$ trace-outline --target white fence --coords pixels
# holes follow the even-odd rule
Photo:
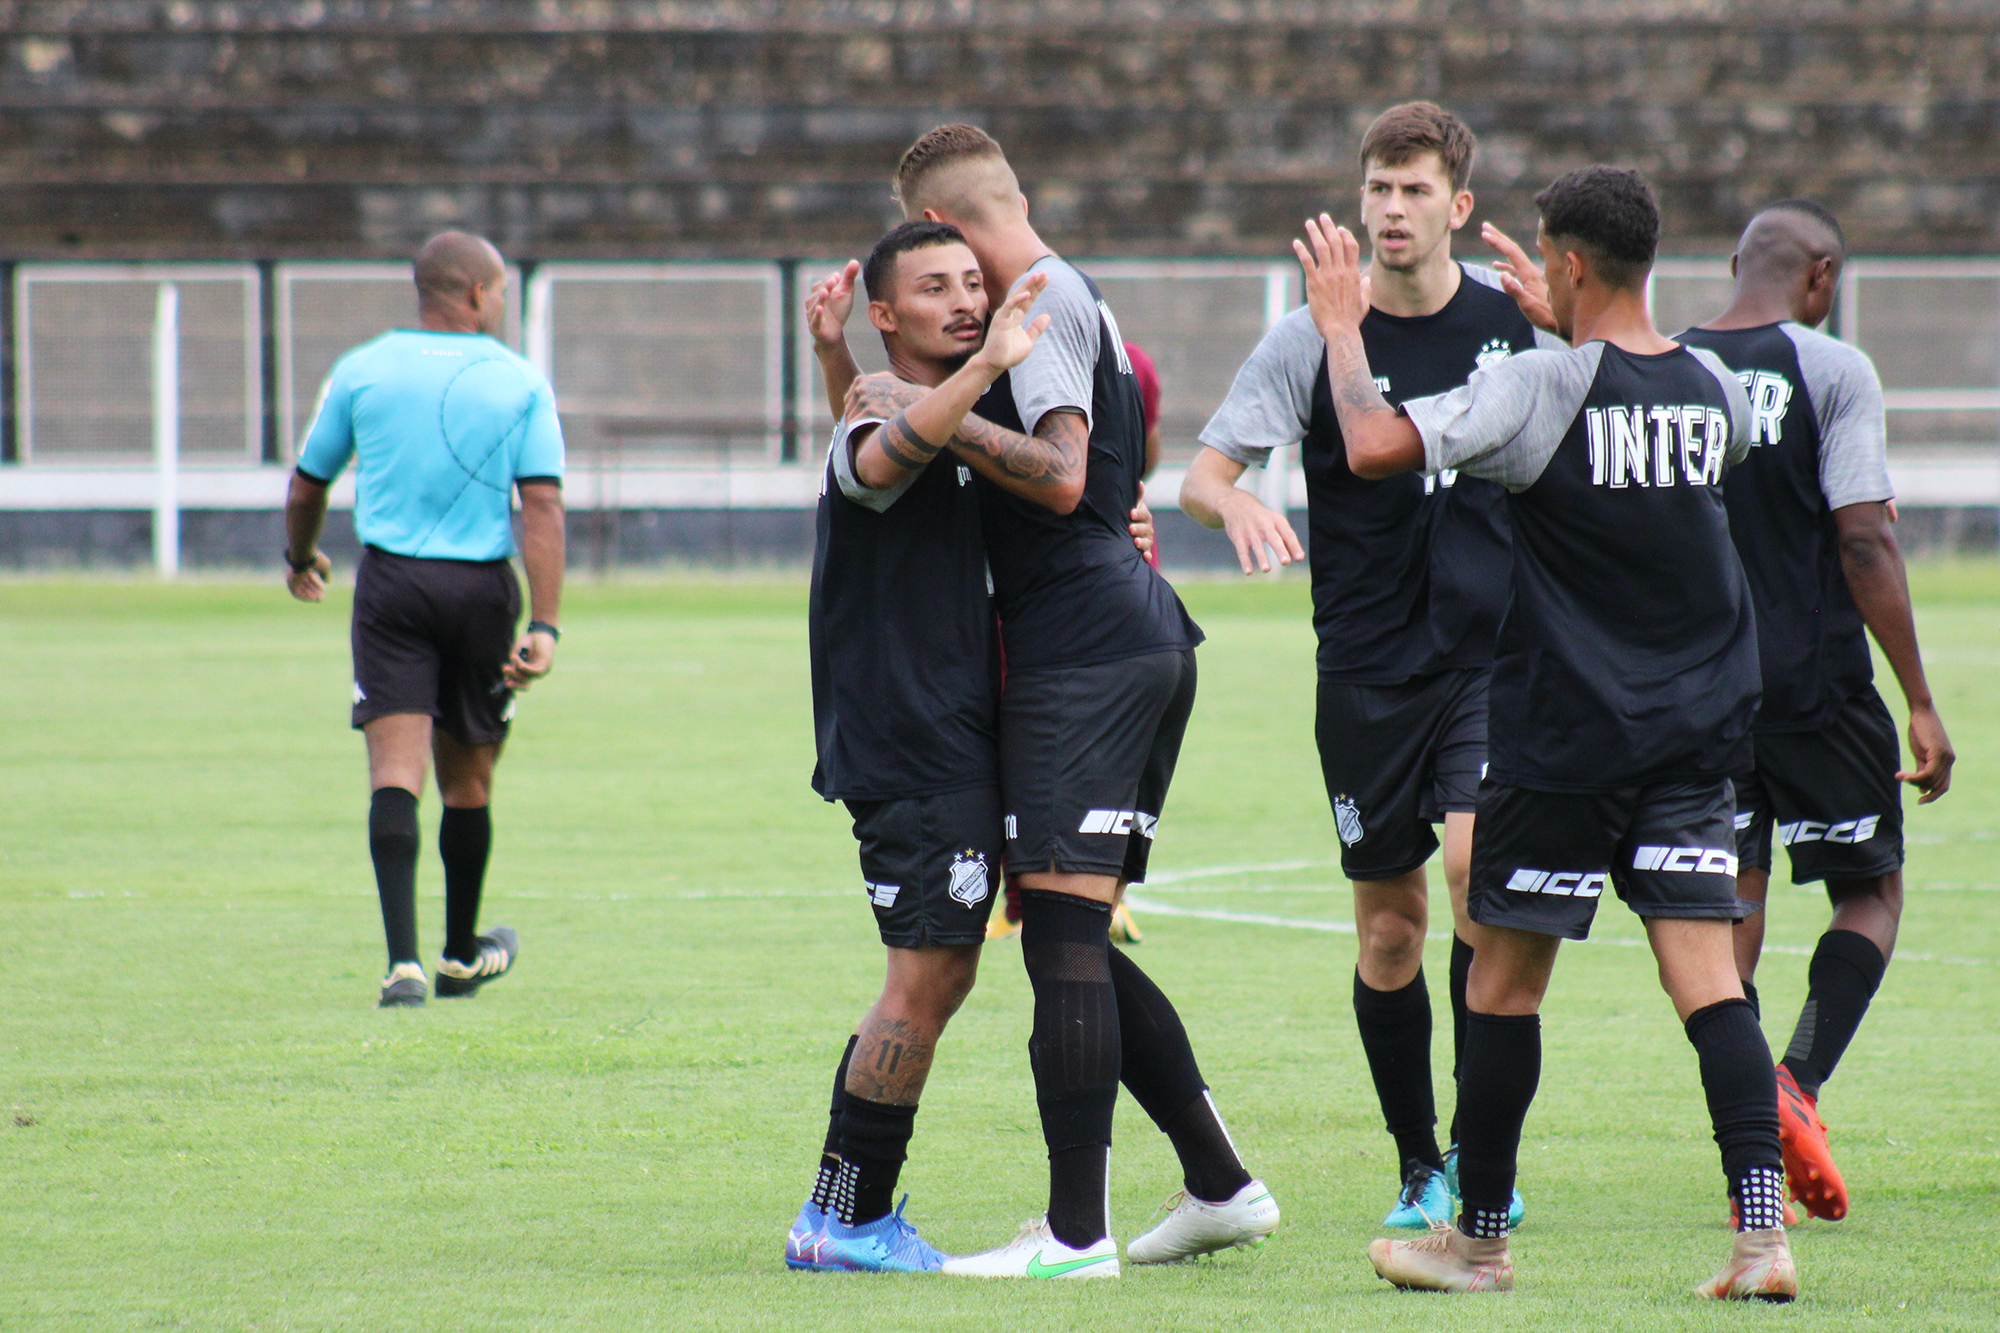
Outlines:
[[[407,265],[367,263],[19,265],[13,268],[3,341],[13,360],[0,407],[0,509],[155,509],[162,567],[172,564],[171,515],[182,508],[274,508],[328,368],[341,351],[415,318]],[[514,274],[506,339],[547,370],[557,390],[571,455],[570,503],[576,508],[783,508],[811,504],[830,413],[797,304],[835,259],[756,263],[548,263]],[[1848,264],[1832,330],[1873,355],[1887,389],[1893,471],[1909,504],[1995,505],[2000,491],[2000,259],[1861,259]],[[1165,462],[1154,494],[1168,504],[1199,430],[1264,330],[1299,300],[1298,272],[1291,262],[1085,260],[1127,337],[1147,349],[1160,369]],[[1728,299],[1727,259],[1666,258],[1656,268],[1652,292],[1657,323],[1668,333],[1713,316]],[[859,299],[849,338],[864,369],[886,365]],[[1282,458],[1260,482],[1271,498],[1301,498]]]

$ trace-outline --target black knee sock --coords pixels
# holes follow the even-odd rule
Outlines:
[[[1503,1016],[1469,1012],[1460,1083],[1463,1108],[1458,1173],[1463,1210],[1459,1225],[1467,1235],[1486,1237],[1506,1236],[1509,1204],[1514,1189],[1522,1127],[1538,1086],[1541,1062],[1541,1041],[1538,1015]]]
[[[419,962],[415,908],[415,880],[419,847],[418,798],[409,789],[386,787],[374,790],[369,817],[369,839],[391,969],[399,963]]]
[[[1744,979],[1741,983],[1745,998],[1751,1006],[1753,1013],[1761,1019],[1761,1007],[1759,994],[1753,982]]]
[[[1182,1166],[1184,1186],[1193,1197],[1210,1202],[1225,1202],[1251,1180],[1209,1098],[1184,1027],[1170,1000],[1133,960],[1113,946],[1108,955],[1120,1023],[1122,1056],[1121,1082],[1172,1142]]]
[[[821,1159],[811,1193],[811,1202],[822,1211],[832,1211],[840,1161],[840,1119],[846,1096],[844,1087],[851,1058],[858,1041],[858,1035],[850,1035],[836,1071],[829,1108],[828,1123]]]
[[[1775,1073],[1763,1033],[1747,999],[1730,999],[1698,1009],[1686,1019],[1685,1030],[1698,1055],[1701,1079],[1730,1195],[1738,1204],[1739,1230],[1763,1230],[1781,1225],[1783,1171],[1779,1140]]]
[[[1074,1248],[1084,1248],[1108,1235],[1106,1184],[1113,1115],[1122,1061],[1120,1024],[1108,955],[1109,907],[1070,895],[1029,889],[1023,892],[1022,958],[1034,991],[1034,1019],[1029,1049],[1050,1165],[1049,1225],[1057,1239]]]
[[[1831,929],[1820,937],[1808,968],[1809,994],[1782,1062],[1791,1073],[1803,1093],[1817,1099],[1820,1087],[1831,1075],[1858,1028],[1886,970],[1886,960],[1875,943],[1857,932]]]
[[[445,956],[467,965],[477,961],[476,929],[481,893],[492,841],[490,807],[456,808],[446,806],[442,812],[437,843],[445,871],[446,913]]]
[[[1454,933],[1450,954],[1449,989],[1453,1020],[1453,1056],[1452,1077],[1455,1086],[1460,1076],[1465,1038],[1469,971],[1474,954],[1473,948]],[[1455,1096],[1454,1111],[1449,1130],[1449,1142],[1456,1146],[1459,1139],[1459,1115]]]
[[[1356,971],[1353,987],[1353,1005],[1361,1039],[1387,1128],[1396,1142],[1399,1179],[1403,1165],[1413,1159],[1439,1170],[1443,1164],[1435,1135],[1436,1114],[1429,1062],[1432,1022],[1426,980],[1420,966],[1416,978],[1401,990],[1379,992],[1367,986]]]
[[[839,1220],[851,1226],[865,1225],[887,1215],[893,1207],[893,1194],[912,1134],[917,1107],[878,1103],[850,1093],[845,1096],[840,1118],[840,1169],[837,1190]]]

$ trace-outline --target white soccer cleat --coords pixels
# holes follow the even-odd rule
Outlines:
[[[997,1278],[1117,1278],[1120,1274],[1117,1243],[1109,1235],[1082,1249],[1073,1249],[1053,1237],[1045,1217],[1024,1225],[1016,1238],[1005,1246],[978,1254],[947,1258],[940,1271],[946,1275]]]
[[[1172,1263],[1231,1248],[1258,1247],[1279,1227],[1280,1209],[1264,1183],[1254,1178],[1225,1202],[1209,1203],[1181,1191],[1167,1201],[1165,1220],[1126,1246],[1125,1258],[1136,1264]]]

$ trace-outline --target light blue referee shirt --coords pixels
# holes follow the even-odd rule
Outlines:
[[[511,488],[520,478],[562,478],[564,445],[551,385],[531,363],[488,335],[398,329],[351,350],[334,364],[297,463],[301,473],[328,483],[358,454],[355,520],[360,542],[403,556],[479,561],[505,559],[515,552],[510,513]]]

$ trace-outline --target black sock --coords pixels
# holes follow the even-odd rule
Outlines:
[[[1112,946],[1108,954],[1121,1032],[1121,1081],[1134,1098],[1172,1142],[1182,1165],[1184,1186],[1194,1198],[1223,1203],[1251,1180],[1208,1096],[1185,1029],[1173,1005],[1155,983],[1123,952]]]
[[[1738,1205],[1739,1229],[1768,1229],[1779,1224],[1783,1174],[1778,1128],[1776,1080],[1769,1049],[1749,1001],[1731,998],[1699,1009],[1688,1017],[1684,1028],[1698,1055],[1700,1074],[1729,1192]],[[1767,1188],[1774,1172],[1780,1188],[1774,1191]]]
[[[850,1035],[837,1068],[829,1107],[828,1126],[820,1162],[810,1198],[812,1203],[821,1210],[831,1212],[834,1206],[835,1187],[840,1165],[840,1118],[846,1095],[844,1087],[852,1054],[858,1042],[858,1034]]]
[[[1112,1122],[1122,1062],[1120,1024],[1108,953],[1109,907],[1061,892],[1023,891],[1022,958],[1034,991],[1034,1017],[1029,1049],[1050,1166],[1049,1225],[1058,1241],[1082,1249],[1108,1235],[1106,1185]]]
[[[1459,1225],[1467,1236],[1500,1237],[1507,1235],[1507,1216],[1514,1187],[1523,1123],[1538,1086],[1542,1053],[1538,1015],[1501,1016],[1469,1011],[1460,1085],[1463,1107],[1458,1174],[1463,1211]]]
[[[1857,932],[1831,929],[1820,937],[1808,968],[1809,994],[1782,1062],[1792,1074],[1801,1091],[1816,1100],[1820,1087],[1831,1075],[1858,1028],[1886,970],[1886,960],[1875,943]]]
[[[414,793],[399,787],[385,787],[374,790],[369,815],[369,839],[391,969],[400,963],[419,961],[415,906],[415,881],[419,847],[418,798]]]
[[[1741,985],[1744,992],[1744,996],[1751,1006],[1753,1013],[1761,1019],[1761,1007],[1759,994],[1754,983],[1748,980],[1742,980]]]
[[[445,956],[467,965],[477,961],[476,929],[483,881],[490,852],[492,836],[490,807],[458,808],[444,807],[437,841],[445,872],[446,914]]]
[[[1430,1002],[1421,966],[1414,980],[1399,991],[1377,991],[1364,984],[1357,969],[1353,985],[1353,1005],[1361,1039],[1387,1128],[1396,1142],[1399,1176],[1403,1164],[1413,1159],[1439,1170],[1444,1163],[1435,1138],[1436,1115],[1429,1062],[1432,1024]]]
[[[1453,1020],[1453,1055],[1452,1078],[1456,1087],[1461,1071],[1466,1026],[1468,978],[1474,952],[1471,946],[1454,934],[1450,953],[1449,988]],[[1449,1142],[1455,1146],[1459,1139],[1459,1118],[1455,1094],[1454,1111],[1449,1130]]]
[[[879,1103],[851,1094],[846,1095],[840,1117],[840,1171],[837,1191],[839,1220],[851,1226],[865,1225],[887,1215],[893,1208],[893,1194],[912,1134],[917,1107]]]

